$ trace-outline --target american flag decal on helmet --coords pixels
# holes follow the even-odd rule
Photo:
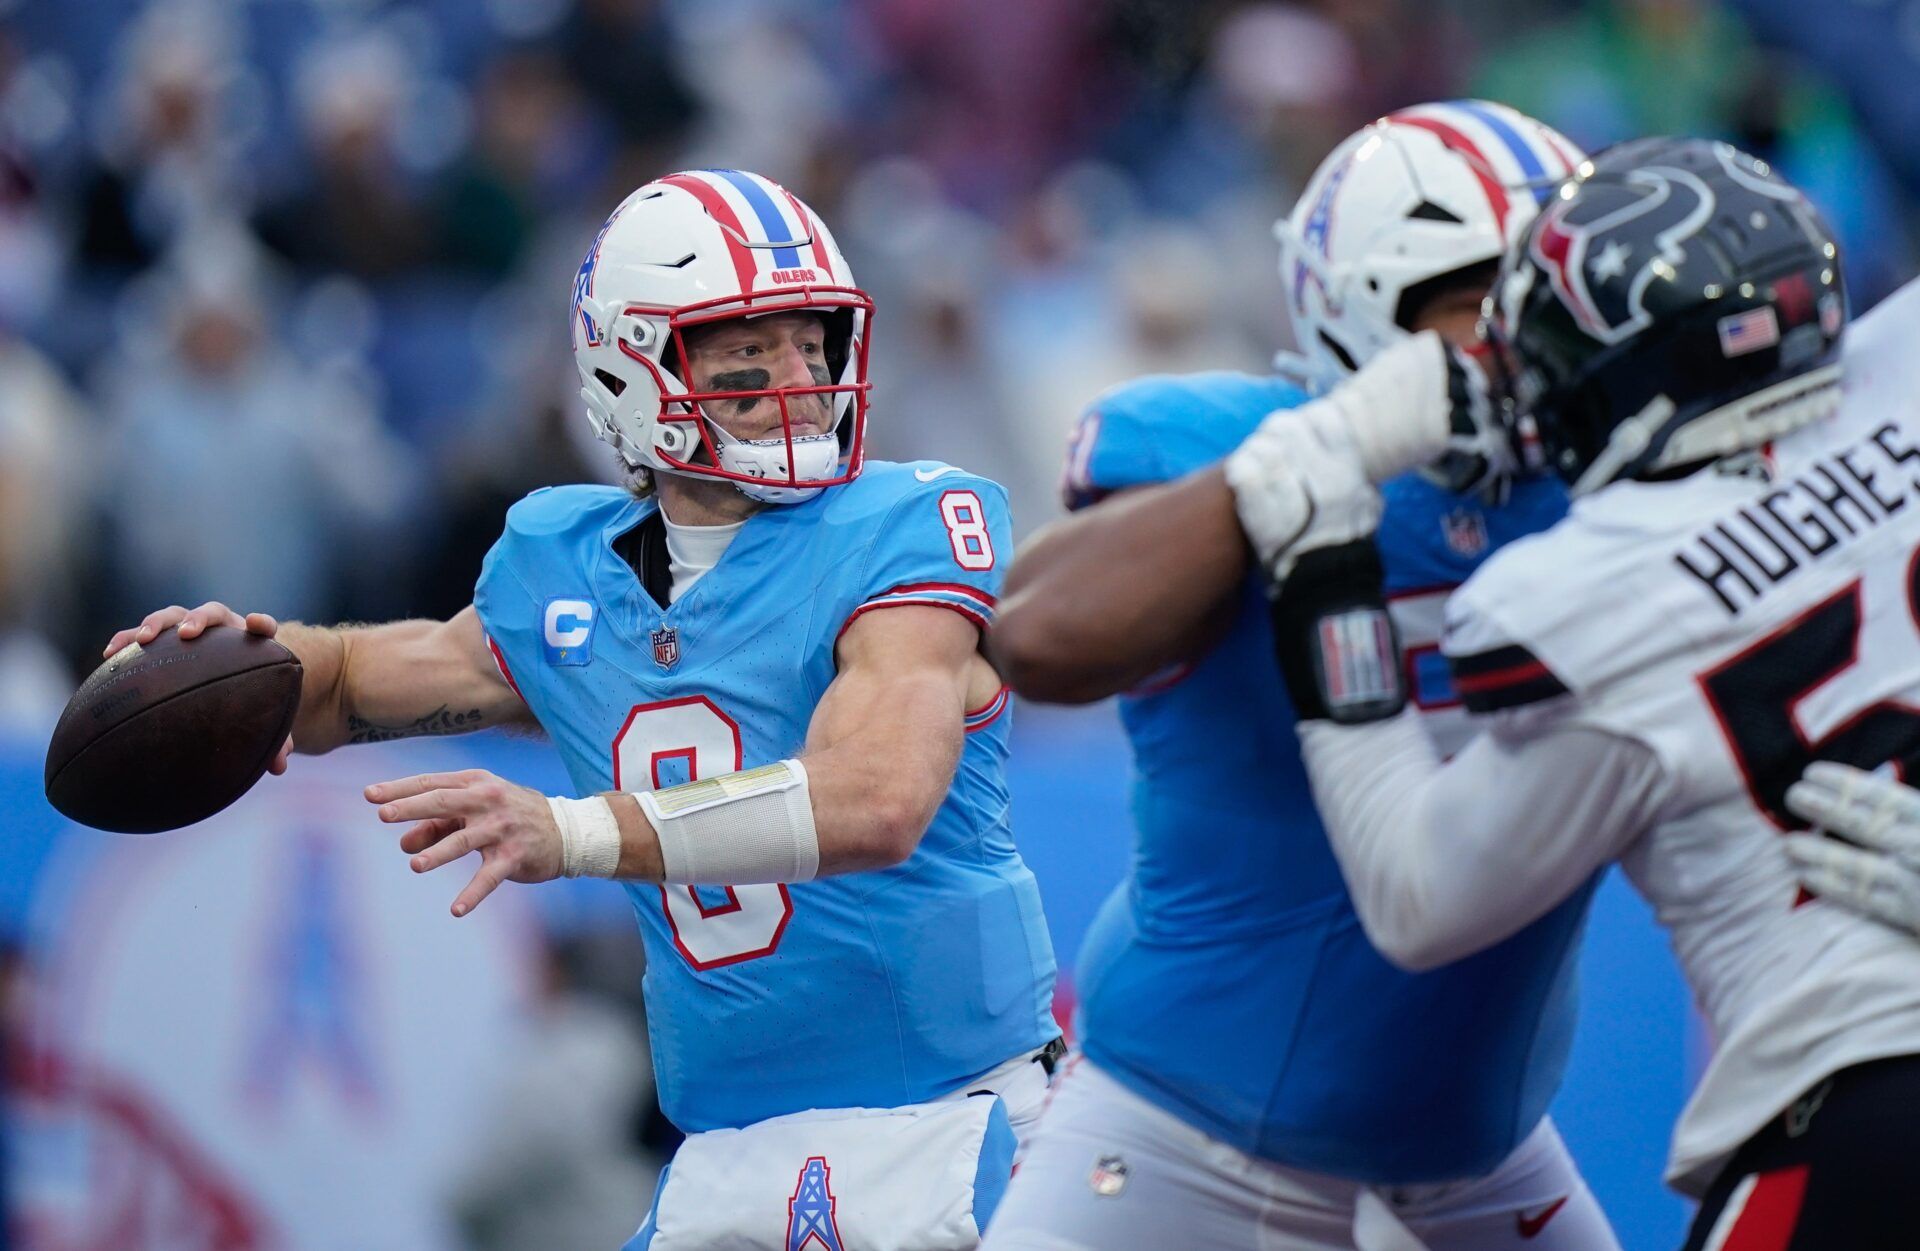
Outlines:
[[[1730,358],[1774,346],[1780,342],[1781,335],[1776,310],[1771,306],[1764,305],[1753,309],[1721,318],[1717,324],[1718,339],[1723,355]]]

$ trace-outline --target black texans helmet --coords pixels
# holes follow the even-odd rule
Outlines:
[[[1507,256],[1491,293],[1485,329],[1517,423],[1536,431],[1545,462],[1580,494],[1621,478],[1661,478],[1762,443],[1833,412],[1839,401],[1838,347],[1847,315],[1836,246],[1827,227],[1805,197],[1756,159],[1722,142],[1656,137],[1618,145],[1597,155],[1560,189]]]

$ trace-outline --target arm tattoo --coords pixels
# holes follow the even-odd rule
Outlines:
[[[477,708],[463,713],[450,711],[444,704],[437,709],[405,725],[388,725],[372,722],[350,713],[348,717],[348,744],[386,742],[410,737],[448,735],[475,731],[483,727],[483,712]]]

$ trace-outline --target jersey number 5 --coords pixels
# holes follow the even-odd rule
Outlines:
[[[743,753],[739,725],[703,695],[634,706],[613,743],[613,780],[616,790],[646,790],[741,770]],[[777,947],[794,910],[788,890],[784,884],[758,884],[724,888],[662,885],[660,889],[666,920],[680,955],[696,970],[705,971],[770,955]],[[724,902],[705,902],[697,891],[724,892]]]
[[[1920,760],[1920,707],[1882,699],[1859,708],[1816,742],[1803,733],[1797,714],[1798,704],[1857,664],[1863,619],[1861,581],[1856,581],[1698,678],[1731,747],[1755,802],[1781,830],[1806,828],[1785,806],[1785,792],[1813,760],[1835,761],[1867,769],[1896,761],[1905,777],[1915,777]],[[1912,622],[1920,627],[1920,552],[1909,562],[1904,585]]]

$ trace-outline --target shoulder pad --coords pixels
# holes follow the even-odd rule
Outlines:
[[[1069,508],[1083,507],[1116,490],[1167,481],[1220,459],[1238,445],[1266,415],[1277,409],[1296,407],[1309,399],[1307,393],[1284,379],[1224,371],[1185,375],[1153,375],[1124,383],[1103,393],[1085,409],[1070,443],[1062,490]]]
[[[837,489],[823,517],[821,551],[856,549],[856,560],[830,561],[819,582],[840,587],[851,610],[837,629],[843,631],[855,616],[879,606],[926,604],[956,610],[984,631],[989,626],[1013,548],[1005,490],[994,481],[939,462],[924,461],[905,464],[871,463],[855,482]]]
[[[1566,491],[1556,479],[1524,479],[1514,483],[1508,500],[1495,506],[1478,497],[1449,492],[1415,470],[1380,485],[1385,510],[1376,537],[1387,575],[1387,589],[1391,595],[1443,590],[1463,583],[1495,551],[1519,539],[1550,527],[1566,513]]]
[[[1228,371],[1211,371],[1182,375],[1150,375],[1116,385],[1095,398],[1090,408],[1123,416],[1139,422],[1172,424],[1196,415],[1225,416],[1239,414],[1260,418],[1277,408],[1298,406],[1309,398],[1304,390],[1283,378]]]
[[[1006,493],[998,483],[959,467],[936,461],[923,460],[911,462],[868,461],[855,481],[830,490],[825,501],[828,520],[837,523],[849,522],[864,516],[883,517],[901,501],[919,495],[937,496],[948,490],[962,489],[988,493],[1003,499]]]
[[[624,489],[609,486],[580,484],[539,488],[509,507],[506,518],[506,528],[509,533],[531,536],[541,536],[567,532],[586,524],[598,525],[610,513],[628,506],[632,498]]]
[[[1897,343],[1910,346],[1920,328],[1920,278],[1915,278],[1885,298],[1847,330],[1843,353],[1848,356],[1874,352],[1884,343]]]
[[[1570,691],[1586,701],[1623,678],[1646,672],[1688,646],[1688,639],[1671,616],[1672,601],[1649,582],[1659,563],[1648,561],[1644,534],[1596,524],[1580,509],[1550,529],[1514,542],[1495,553],[1448,601],[1442,647],[1455,671],[1463,701],[1475,712],[1536,702]]]
[[[1554,553],[1537,538],[1520,540],[1495,553],[1447,600],[1442,644],[1459,697],[1471,713],[1486,713],[1539,702],[1567,693],[1572,688],[1567,675],[1542,653],[1554,651],[1558,637],[1578,616],[1569,600],[1585,600],[1582,588],[1559,575]]]

